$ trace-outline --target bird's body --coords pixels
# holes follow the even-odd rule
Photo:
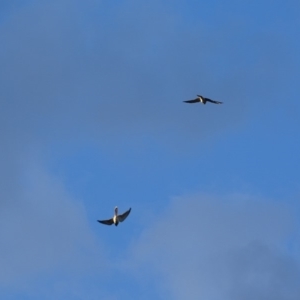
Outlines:
[[[206,102],[210,102],[216,104],[222,104],[223,102],[212,100],[208,98],[206,98],[200,95],[197,95],[197,98],[196,98],[192,100],[187,100],[182,102],[189,103],[199,103],[197,102],[201,103],[206,104]]]
[[[114,217],[108,220],[98,220],[98,222],[106,225],[110,225],[115,224],[113,225],[118,226],[119,222],[123,222],[127,217],[129,214],[131,210],[131,207],[129,210],[122,214],[118,215],[118,207],[115,207],[114,212]]]

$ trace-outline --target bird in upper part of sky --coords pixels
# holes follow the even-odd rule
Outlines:
[[[196,99],[183,101],[183,102],[188,103],[196,103],[200,102],[201,103],[206,104],[206,102],[210,102],[216,104],[222,104],[223,102],[212,100],[208,98],[206,98],[200,95],[196,95],[198,96]]]
[[[106,225],[110,225],[115,224],[115,226],[118,226],[119,222],[123,222],[127,217],[129,214],[131,210],[131,207],[129,210],[122,214],[118,215],[118,207],[116,206],[114,210],[114,214],[113,218],[112,218],[108,220],[97,220],[98,222]]]

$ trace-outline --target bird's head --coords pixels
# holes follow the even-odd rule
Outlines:
[[[115,206],[114,211],[115,211],[115,215],[118,215],[118,208],[119,207]]]

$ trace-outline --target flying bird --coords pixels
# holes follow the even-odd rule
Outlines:
[[[206,98],[200,95],[196,95],[198,96],[196,99],[183,101],[183,102],[188,103],[195,103],[202,102],[200,103],[206,104],[206,102],[210,102],[216,104],[222,104],[223,102],[212,100],[208,98]]]
[[[98,222],[106,225],[110,225],[115,224],[115,226],[118,226],[119,222],[123,222],[127,217],[130,214],[131,208],[129,210],[122,214],[118,215],[118,207],[116,206],[114,210],[114,214],[113,218],[112,218],[108,220],[97,220]]]

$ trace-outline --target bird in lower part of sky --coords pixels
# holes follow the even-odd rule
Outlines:
[[[106,225],[110,225],[115,224],[115,226],[118,226],[119,222],[123,222],[127,217],[129,214],[131,210],[131,207],[129,210],[122,214],[118,215],[118,207],[116,206],[114,210],[114,214],[113,218],[112,218],[108,220],[97,220],[98,222]]]
[[[200,102],[201,103],[206,104],[206,102],[210,102],[216,104],[222,104],[223,102],[212,100],[208,98],[206,98],[200,95],[196,95],[198,96],[196,99],[183,101],[183,102],[188,103],[196,103]]]

